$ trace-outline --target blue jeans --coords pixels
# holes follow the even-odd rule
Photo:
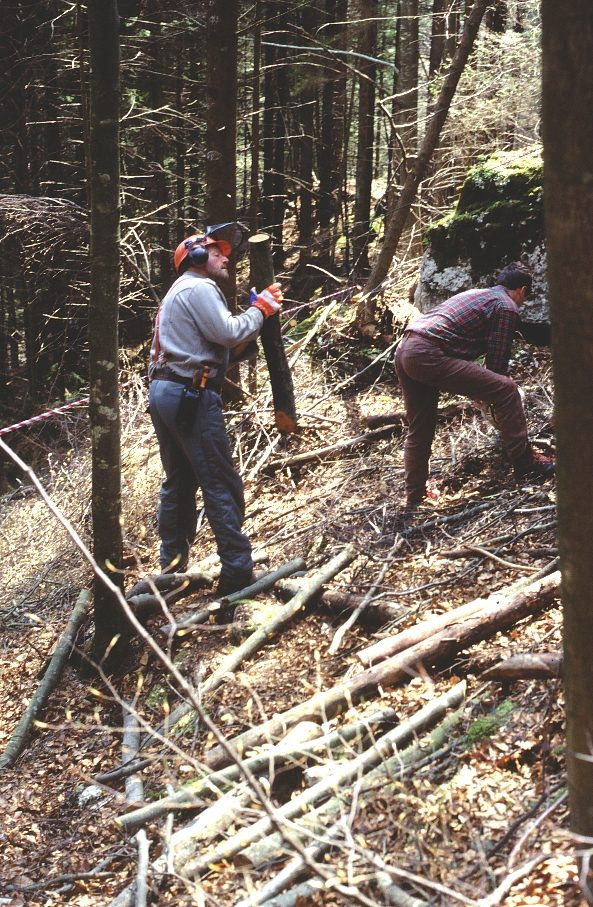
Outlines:
[[[197,517],[196,494],[198,487],[202,490],[204,509],[215,538],[222,566],[221,576],[232,577],[250,575],[253,568],[250,543],[241,530],[244,517],[243,483],[233,465],[230,447],[226,433],[220,395],[211,389],[201,390],[195,422],[190,431],[183,431],[176,425],[176,417],[184,387],[180,384],[163,380],[153,380],[150,387],[150,414],[159,443],[161,459],[165,474],[161,489],[158,516],[158,529],[161,540],[160,561],[163,570],[178,556],[181,564],[185,562],[196,534]]]

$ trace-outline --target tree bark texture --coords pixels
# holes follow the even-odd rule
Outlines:
[[[356,184],[354,208],[354,223],[352,233],[353,269],[355,274],[367,276],[369,267],[368,252],[370,225],[371,197],[373,167],[375,90],[376,64],[366,57],[376,56],[378,0],[358,0],[358,50],[362,56],[357,63],[359,73],[357,151],[356,164]]]
[[[258,233],[259,208],[260,150],[261,126],[260,105],[261,77],[261,24],[262,0],[255,0],[254,10],[253,61],[252,87],[251,138],[252,148],[250,166],[249,208],[249,225],[252,233]]]
[[[400,0],[400,10],[401,20],[398,31],[397,62],[399,70],[394,108],[396,127],[404,149],[405,157],[400,163],[398,183],[401,183],[415,158],[417,146],[418,96],[419,34],[418,0]],[[394,160],[397,160],[399,144],[393,150]]]
[[[442,62],[445,48],[446,26],[446,20],[445,13],[447,6],[447,0],[433,0],[432,11],[431,38],[429,58],[429,77],[433,77],[440,67]]]
[[[235,220],[236,214],[236,132],[237,110],[237,30],[238,0],[207,0],[206,6],[207,28],[207,108],[205,170],[206,178],[205,214],[207,225]]]
[[[481,679],[508,681],[523,679],[552,679],[557,678],[562,674],[562,652],[545,652],[536,654],[529,653],[516,655],[502,661],[482,673]]]
[[[593,535],[593,410],[591,406],[593,365],[593,271],[591,255],[593,237],[593,8],[589,0],[577,0],[566,6],[550,0],[543,0],[543,112],[545,217],[555,385],[555,421],[557,440],[557,477],[559,544],[564,610],[564,667],[567,727],[567,756],[572,830],[580,835],[593,836],[593,714],[590,707],[593,693],[593,664],[589,644],[593,634],[593,558],[590,546]]]
[[[279,314],[266,318],[260,336],[270,377],[274,406],[276,426],[281,433],[295,432],[297,425],[296,405],[292,378],[282,338]],[[270,241],[270,237],[264,233],[254,235],[249,239],[250,255],[250,284],[260,292],[275,281]]]
[[[386,227],[384,240],[378,257],[364,288],[364,296],[358,307],[356,319],[359,329],[365,334],[365,327],[373,324],[376,306],[372,292],[384,280],[387,275],[420,183],[426,174],[433,154],[438,144],[439,138],[461,75],[471,52],[486,8],[489,0],[475,0],[471,13],[466,19],[462,36],[441,89],[434,112],[428,124],[415,166],[407,176],[401,192]]]
[[[341,209],[341,177],[344,142],[346,95],[346,76],[338,72],[335,60],[330,52],[330,62],[325,73],[321,91],[316,161],[319,182],[317,211],[319,226],[322,232],[320,254],[320,260],[327,265],[331,263],[335,250],[330,228],[332,223],[336,221]],[[325,40],[331,49],[345,49],[346,42],[347,0],[325,0],[323,10],[326,26],[324,30]]]
[[[264,105],[262,125],[263,129],[263,156],[262,201],[261,209],[263,225],[263,229],[270,233],[273,239],[273,252],[275,264],[281,264],[283,256],[283,232],[286,198],[285,162],[286,138],[286,129],[284,117],[284,106],[289,100],[289,96],[286,59],[279,48],[270,45],[282,42],[283,34],[287,19],[291,14],[284,5],[276,0],[267,0],[265,7],[266,20],[272,24],[268,42],[264,49]]]
[[[236,181],[237,164],[236,157],[237,87],[238,79],[237,38],[238,0],[206,0],[207,37],[206,44],[206,64],[207,68],[206,91],[207,100],[205,169],[206,189],[204,201],[206,225],[233,221],[236,219],[237,192]],[[229,262],[229,279],[224,288],[225,296],[232,312],[236,312],[236,262],[233,255]],[[239,379],[238,366],[231,364],[228,377],[236,383]],[[230,391],[227,385],[225,394]]]
[[[91,150],[91,280],[89,318],[90,417],[92,452],[92,513],[94,556],[101,569],[109,571],[109,564],[119,568],[122,560],[120,424],[118,375],[118,319],[120,280],[120,193],[119,126],[120,83],[119,68],[119,18],[116,0],[91,0],[88,5],[90,54]],[[101,661],[112,638],[119,633],[119,642],[111,651],[109,662],[115,664],[126,641],[127,625],[115,596],[96,578],[94,586],[95,633],[91,655],[95,662]],[[113,574],[115,585],[121,585],[121,575]]]

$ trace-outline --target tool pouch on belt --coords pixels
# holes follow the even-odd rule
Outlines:
[[[183,388],[183,389],[176,417],[176,422],[181,431],[187,432],[191,431],[196,419],[200,395],[200,389],[189,386]]]

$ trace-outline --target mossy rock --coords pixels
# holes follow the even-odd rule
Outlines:
[[[472,168],[468,173],[461,189],[459,199],[453,210],[427,230],[424,239],[426,251],[422,262],[420,280],[413,300],[420,310],[427,311],[447,297],[472,287],[493,285],[496,273],[507,263],[521,259],[531,267],[534,278],[533,299],[527,304],[524,315],[532,320],[547,319],[547,286],[545,278],[544,218],[542,193],[543,181],[543,165],[540,145],[519,151],[497,152]]]

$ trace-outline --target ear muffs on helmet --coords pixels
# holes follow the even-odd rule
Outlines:
[[[228,258],[234,253],[237,258],[244,250],[246,246],[247,228],[237,222],[227,222],[206,227],[206,233],[192,235],[183,240],[177,247],[174,254],[174,265],[178,274],[183,273],[188,267],[204,265],[208,259],[208,245],[217,245],[223,255]]]
[[[207,247],[210,243],[207,242],[207,238],[202,236],[203,237],[192,237],[186,240],[185,244],[188,250],[188,258],[192,266],[193,265],[203,265],[208,259],[208,251]]]
[[[211,245],[217,245],[224,256],[228,257],[232,254],[233,249],[230,243],[223,239],[216,239],[212,236],[206,235],[193,235],[182,241],[178,246],[174,254],[174,263],[176,271],[181,274],[188,268],[192,266],[202,266],[207,262],[209,253],[207,248]]]
[[[203,242],[207,238],[203,236],[193,235],[182,241],[177,247],[174,253],[174,265],[177,272],[182,273],[192,265],[202,265],[208,260],[208,251]]]

